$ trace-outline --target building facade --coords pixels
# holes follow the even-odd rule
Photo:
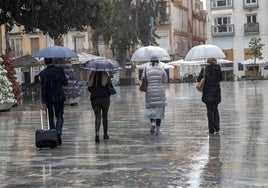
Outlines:
[[[203,8],[203,3],[199,0],[167,0],[167,18],[165,23],[160,25],[156,25],[156,34],[161,37],[157,41],[159,44],[159,46],[167,50],[173,59],[174,60],[184,58],[187,53],[192,47],[196,45],[205,43],[205,12]]]
[[[233,75],[235,80],[243,76],[255,74],[251,67],[240,63],[251,57],[247,53],[249,47],[249,43],[252,38],[261,38],[261,43],[266,44],[263,48],[263,61],[266,62],[268,61],[268,56],[267,52],[268,48],[267,41],[268,43],[268,23],[266,19],[268,6],[268,1],[262,0],[206,0],[207,14],[207,43],[216,45],[222,49],[226,55],[228,60],[233,61]],[[267,72],[264,68],[264,63],[258,65],[258,73],[262,76],[267,76]]]

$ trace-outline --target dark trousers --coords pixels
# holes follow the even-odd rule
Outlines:
[[[50,104],[46,104],[47,108],[48,108],[48,112],[49,118],[50,129],[56,129],[56,132],[60,134],[60,135],[62,134],[62,130],[64,119],[63,120],[64,108],[64,101],[60,102]],[[54,116],[56,117],[56,125],[55,127]]]
[[[95,129],[96,133],[100,133],[99,132],[101,124],[101,119],[102,117],[103,125],[104,134],[107,134],[108,130],[108,112],[109,110],[110,102],[106,101],[98,103],[91,103],[95,116]]]
[[[216,130],[217,133],[220,129],[220,119],[218,109],[218,104],[206,104],[207,110],[208,123],[209,133],[213,134]]]
[[[151,124],[154,120],[156,124],[156,126],[159,126],[160,128],[161,123],[161,119],[151,119]]]

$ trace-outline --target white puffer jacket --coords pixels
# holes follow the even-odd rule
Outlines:
[[[165,106],[166,104],[166,100],[165,85],[163,85],[167,83],[167,75],[165,71],[162,67],[157,66],[153,66],[153,67],[146,68],[146,74],[148,82],[147,93],[146,91],[145,100],[145,107],[148,108]],[[142,77],[144,77],[145,68],[143,71]]]

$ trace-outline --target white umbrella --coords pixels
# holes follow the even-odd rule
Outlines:
[[[77,64],[81,63],[83,64],[88,61],[90,60],[99,59],[103,58],[103,57],[90,54],[86,53],[81,53],[76,55],[78,55],[78,61],[77,61],[72,64]]]
[[[191,48],[185,57],[185,60],[188,61],[205,60],[209,58],[213,58],[220,59],[226,58],[226,57],[222,50],[218,47],[214,45],[204,44],[206,45],[199,45],[192,48]]]
[[[142,47],[136,50],[132,55],[131,60],[132,62],[139,61],[150,61],[152,56],[157,56],[160,62],[161,61],[170,61],[171,59],[167,51],[164,49],[160,47],[154,46],[145,46],[147,47]]]
[[[190,65],[188,66],[193,65],[200,65],[201,61],[186,61],[182,59],[180,60],[178,60],[167,63],[167,64],[175,66]]]
[[[217,62],[219,64],[226,64],[234,62],[229,60],[223,59],[218,59]]]
[[[166,63],[160,62],[159,62],[158,66],[159,66],[165,69],[172,69],[175,67],[172,65],[170,65]],[[144,69],[146,66],[146,68],[151,66],[151,64],[150,66],[151,62],[148,62],[140,65],[136,65],[136,67],[139,69]]]
[[[244,61],[241,62],[241,64],[246,65],[254,64],[254,60],[255,59],[251,58],[249,59],[248,59]],[[256,58],[255,64],[262,64],[267,63],[263,60],[259,60],[261,59]]]

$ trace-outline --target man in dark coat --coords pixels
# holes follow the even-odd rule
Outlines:
[[[210,58],[207,60],[208,64],[205,68],[202,69],[197,79],[199,83],[203,76],[203,72],[205,71],[205,80],[206,78],[205,84],[203,89],[202,100],[206,105],[207,109],[208,125],[209,130],[209,134],[214,134],[214,132],[218,133],[220,129],[220,119],[218,109],[218,104],[221,103],[221,94],[220,81],[222,81],[222,73],[221,68],[217,63],[216,65],[217,61],[215,58]]]
[[[61,67],[57,67],[53,65],[53,59],[51,58],[45,58],[44,62],[47,66],[48,67],[40,72],[41,93],[41,97],[42,107],[48,109],[49,119],[50,129],[56,129],[59,139],[59,145],[61,145],[61,138],[63,123],[64,121],[63,117],[64,109],[64,102],[66,99],[63,87],[68,85],[67,79],[63,69]],[[54,118],[54,114],[56,118],[56,127],[55,125]]]

